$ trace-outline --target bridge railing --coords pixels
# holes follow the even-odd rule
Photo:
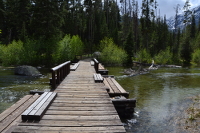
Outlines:
[[[98,63],[97,59],[93,58],[95,71],[98,73],[99,71],[99,61]]]
[[[51,68],[52,77],[51,81],[52,89],[55,89],[56,88],[56,84],[59,84],[70,72],[70,65],[71,61],[67,61],[67,62],[61,64],[53,68]]]

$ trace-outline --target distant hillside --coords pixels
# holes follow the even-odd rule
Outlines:
[[[184,18],[184,13],[180,14],[178,16],[178,28],[183,29],[184,27],[184,22],[183,24]],[[168,20],[167,18],[167,23],[169,27],[169,29],[173,30],[174,29],[175,21],[175,16],[170,17]],[[191,11],[195,11],[195,17],[196,23],[197,25],[199,20],[200,14],[200,6],[197,7],[192,9]]]

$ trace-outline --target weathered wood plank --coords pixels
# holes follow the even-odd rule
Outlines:
[[[26,102],[22,104],[13,112],[6,116],[6,118],[5,118],[1,121],[0,128],[0,132],[4,132],[2,131],[4,130],[9,126],[11,126],[14,121],[19,117],[20,117],[21,113],[27,108],[37,99],[38,99],[39,96],[37,95],[33,95],[35,96],[31,96],[29,99],[28,98]]]
[[[121,93],[127,93],[121,86],[114,78],[111,78],[112,81],[117,87]]]
[[[38,111],[34,114],[35,116],[34,115],[35,118],[34,119],[36,120],[40,120],[48,108],[55,98],[57,94],[58,93],[52,93],[51,95],[47,100]]]
[[[117,115],[101,116],[83,116],[79,115],[75,116],[67,115],[44,115],[42,119],[45,120],[53,120],[51,119],[56,120],[60,120],[71,121],[71,120],[73,121],[78,120],[76,121],[83,120],[93,120],[97,121],[108,120],[112,121],[113,120],[120,120],[119,116]]]
[[[78,103],[80,104],[74,103],[60,103],[54,102],[50,105],[52,106],[57,107],[61,106],[59,107],[77,107],[75,106],[80,107],[104,107],[113,106],[113,104],[111,103],[105,103],[107,104],[103,103],[98,103],[100,104],[93,103],[87,104],[89,103]]]
[[[72,101],[70,100],[77,101],[91,101],[95,102],[100,101],[98,102],[107,101],[112,101],[110,99],[104,98],[106,99],[98,98],[69,98],[58,96],[60,97],[57,97],[54,101],[56,102],[65,100],[63,101]]]
[[[82,120],[78,121],[61,121],[57,120],[59,121],[49,120],[40,120],[42,121],[32,123],[28,123],[26,122],[18,124],[21,126],[41,126],[56,127],[87,127],[102,126],[122,126],[122,123],[119,121],[111,121],[107,120],[101,121],[80,121]]]
[[[44,114],[49,115],[78,115],[89,116],[93,116],[91,115],[95,116],[98,115],[96,116],[101,115],[117,115],[117,113],[114,109],[114,111],[67,111],[53,110],[46,110],[48,111]]]
[[[34,110],[32,110],[27,114],[30,115],[35,115],[35,114],[42,106],[47,100],[51,95],[53,93],[49,93],[44,97],[43,98],[33,109]],[[34,102],[34,104],[35,104],[35,103]]]
[[[100,132],[104,132],[121,133],[126,133],[125,128],[124,130],[123,126],[113,126],[97,127],[99,126],[95,127],[96,126],[92,127],[74,127],[76,128],[68,127],[46,127],[30,126],[19,126],[21,127],[17,127],[14,131],[16,133],[22,133],[20,132],[31,133],[36,131],[39,132],[44,132],[42,133],[47,132],[45,133],[54,132],[67,132],[65,131],[72,132],[80,133],[87,132],[91,132],[89,133],[94,132],[92,133]]]
[[[22,117],[25,115],[27,115],[32,111],[35,106],[37,106],[37,104],[42,100],[40,99],[44,99],[42,98],[46,96],[48,92],[46,92],[42,94],[34,103],[34,104],[31,105],[27,110],[23,112]]]
[[[21,99],[10,107],[0,114],[0,122],[6,118],[7,116],[13,112],[28,100],[33,96],[31,95],[27,95]]]
[[[110,111],[114,111],[115,110],[114,106],[112,107],[59,107],[51,106],[50,105],[49,110],[56,110],[71,111],[104,111],[105,110]]]
[[[113,102],[109,100],[105,101],[106,100],[102,101],[96,100],[97,101],[86,100],[88,101],[84,100],[76,100],[78,101],[70,100],[64,100],[57,98],[57,101],[55,98],[54,103],[61,103],[74,104],[85,104],[83,103],[87,104],[91,104],[92,103],[97,104],[102,103],[103,104],[107,103],[111,103]]]
[[[112,90],[113,88],[113,92],[116,93],[120,93],[120,92],[117,88],[115,84],[112,82],[111,78],[107,78],[107,80],[109,84],[111,87]]]
[[[104,81],[103,81],[105,85],[109,88],[109,93],[114,93],[114,92],[107,80],[107,78],[104,78]]]
[[[80,63],[75,63],[70,69],[71,71],[75,71],[78,67]]]

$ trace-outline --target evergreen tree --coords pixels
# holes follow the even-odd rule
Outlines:
[[[3,0],[0,0],[0,31],[1,29],[0,37],[0,43],[1,41],[4,42],[5,41],[4,38],[6,37],[5,30],[6,30],[5,27],[5,5]]]
[[[192,39],[195,38],[196,32],[196,28],[195,15],[194,16],[195,12],[193,12],[191,20],[191,27],[190,32],[190,36]]]

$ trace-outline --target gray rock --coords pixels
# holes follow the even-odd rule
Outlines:
[[[41,74],[35,67],[29,66],[24,66],[26,65],[22,66],[19,66],[15,68],[15,74],[17,75],[32,76],[41,76]]]
[[[101,54],[101,52],[97,52],[99,51],[93,53],[94,58],[95,57],[99,57]]]

